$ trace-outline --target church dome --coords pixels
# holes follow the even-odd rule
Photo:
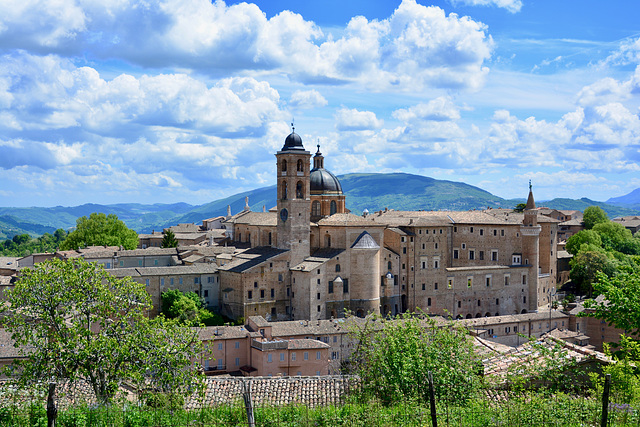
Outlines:
[[[323,168],[314,168],[310,173],[310,190],[311,194],[342,194],[342,190],[341,185],[337,177],[327,170]]]
[[[283,147],[281,151],[298,150],[304,150],[301,137],[297,134],[293,132],[289,135],[288,135],[286,139]]]

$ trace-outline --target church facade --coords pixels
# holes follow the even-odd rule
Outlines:
[[[277,207],[267,212],[251,212],[248,208],[236,215],[228,215],[223,223],[237,247],[248,247],[219,269],[222,313],[234,318],[260,315],[270,320],[314,320],[344,317],[347,311],[362,317],[370,312],[388,315],[417,310],[457,318],[468,318],[536,312],[540,306],[548,304],[555,287],[557,221],[537,214],[531,188],[524,213],[502,210],[451,212],[402,211],[388,210],[357,216],[347,211],[340,181],[325,167],[319,145],[313,157],[304,147],[301,137],[292,131],[276,155]]]

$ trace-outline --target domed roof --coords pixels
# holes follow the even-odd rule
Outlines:
[[[293,131],[290,135],[288,135],[286,139],[283,147],[281,151],[296,150],[304,150],[301,137]]]
[[[339,180],[329,171],[323,168],[314,168],[310,173],[310,190],[311,194],[316,194],[333,193],[342,194],[342,189]]]

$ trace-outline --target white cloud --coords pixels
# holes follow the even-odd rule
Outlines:
[[[328,105],[328,101],[316,90],[306,90],[308,91],[296,90],[291,96],[289,101],[289,105],[294,108],[305,109],[309,109],[313,108],[322,107]]]
[[[490,6],[504,8],[511,13],[515,13],[520,11],[523,5],[522,0],[448,0],[454,5],[460,4],[468,6]]]
[[[375,113],[368,111],[361,111],[354,109],[341,108],[337,111],[335,119],[336,119],[336,128],[341,131],[356,131],[369,130],[383,126],[383,121],[377,119]]]
[[[393,117],[404,122],[410,122],[416,120],[439,121],[448,121],[460,119],[460,112],[458,107],[453,103],[449,97],[439,97],[426,103],[421,103],[407,109],[401,109],[397,110],[392,113]]]
[[[97,2],[91,0],[57,1],[34,0],[26,1],[11,0],[0,4],[0,15],[4,18],[0,28],[0,46],[6,50],[27,49],[37,52],[119,59],[144,67],[188,68],[218,77],[234,70],[264,70],[279,74],[283,73],[299,81],[331,83],[359,82],[374,90],[389,88],[412,90],[422,87],[439,86],[476,89],[481,86],[488,71],[482,63],[490,57],[493,43],[483,24],[455,14],[446,15],[441,8],[420,6],[413,0],[404,0],[387,20],[369,21],[363,17],[352,18],[338,40],[324,34],[318,26],[295,13],[284,11],[268,19],[256,5],[244,3],[228,6],[220,0],[213,3],[205,0],[169,0]]]

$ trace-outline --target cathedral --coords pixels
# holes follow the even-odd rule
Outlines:
[[[222,224],[233,244],[244,249],[219,268],[220,291],[219,306],[222,313],[234,319],[258,315],[270,320],[314,320],[344,317],[348,311],[360,317],[372,313],[392,315],[415,310],[458,318],[467,318],[536,312],[539,306],[547,305],[556,282],[557,262],[556,250],[558,221],[537,214],[531,187],[523,214],[504,209],[477,211],[399,211],[386,209],[357,216],[347,211],[340,181],[324,165],[325,160],[318,145],[315,155],[305,149],[302,139],[294,130],[276,154],[277,206],[269,211],[253,212],[247,207],[236,215],[229,214]]]

